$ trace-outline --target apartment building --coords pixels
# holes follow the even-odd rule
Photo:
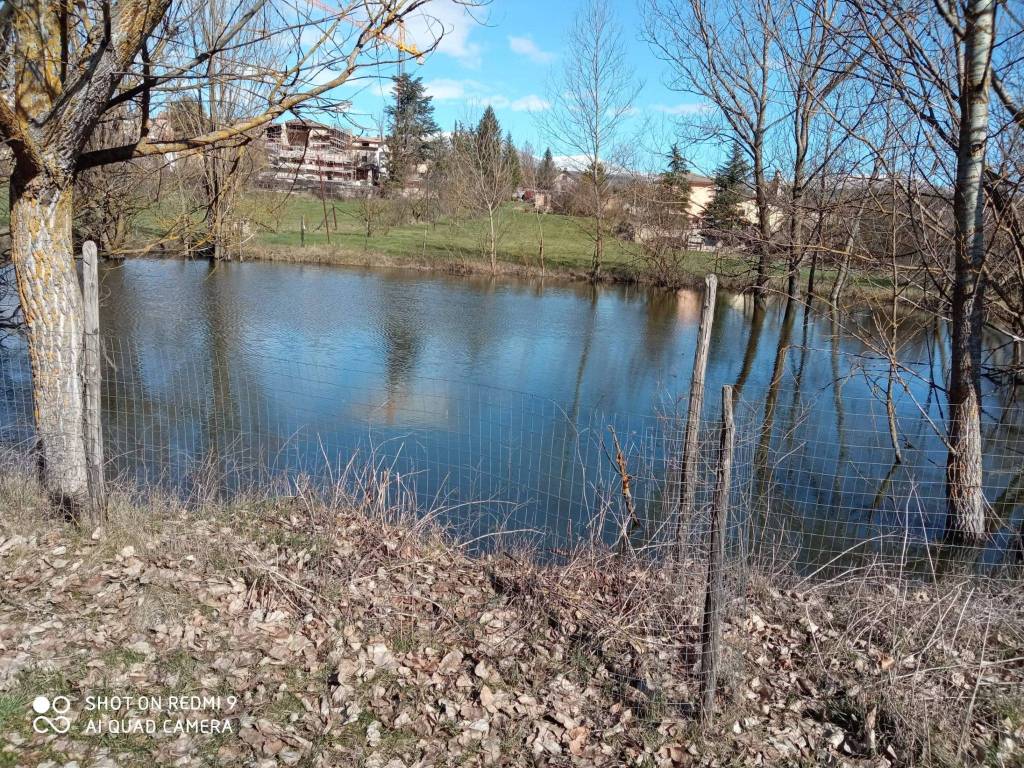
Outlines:
[[[278,189],[299,189],[324,192],[333,196],[351,195],[376,185],[386,164],[384,139],[376,136],[358,136],[338,128],[303,119],[294,119],[268,126],[265,136],[267,166],[258,179],[261,186]]]

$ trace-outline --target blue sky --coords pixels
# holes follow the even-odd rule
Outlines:
[[[494,0],[487,8],[470,13],[451,0],[437,0],[428,7],[434,21],[410,21],[408,33],[411,42],[430,39],[428,25],[444,24],[445,35],[438,50],[421,65],[407,64],[410,73],[422,78],[434,99],[436,120],[447,131],[455,121],[479,115],[485,105],[492,104],[504,129],[510,129],[517,144],[529,143],[540,153],[548,143],[538,115],[547,108],[551,77],[573,51],[563,48],[564,38],[581,3],[574,0]],[[635,114],[630,123],[631,141],[641,147],[645,165],[658,166],[675,132],[674,123],[702,108],[697,97],[672,91],[665,84],[667,68],[641,39],[640,20],[636,0],[612,0],[611,4],[621,26],[631,66],[644,85],[635,102]],[[392,69],[382,67],[363,72],[366,78],[352,97],[352,118],[370,134],[377,131]],[[720,156],[714,147],[689,147],[687,153],[697,172],[709,172]]]

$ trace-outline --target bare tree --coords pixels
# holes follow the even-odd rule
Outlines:
[[[851,78],[863,55],[855,50],[853,56],[847,55],[847,40],[852,32],[851,16],[843,12],[844,5],[834,0],[792,0],[783,15],[780,32],[776,37],[783,76],[780,99],[790,125],[791,176],[788,182],[788,241],[787,296],[797,299],[799,275],[806,251],[808,204],[807,198],[808,187],[817,181],[826,182],[825,173],[836,152],[852,135],[852,131],[842,131],[834,117],[838,108],[833,105],[829,121],[821,120],[835,91]],[[855,104],[858,115],[851,121],[856,124],[868,116],[869,112],[863,104]],[[819,205],[827,198],[827,184],[816,197]]]
[[[536,189],[538,185],[537,178],[537,171],[538,161],[531,144],[526,142],[519,150],[519,158],[521,177],[520,184],[525,189]]]
[[[485,248],[488,255],[492,273],[497,270],[497,246],[504,229],[501,213],[504,206],[510,201],[516,185],[518,166],[514,148],[504,141],[492,109],[488,107],[475,130],[457,125],[451,137],[451,155],[448,182],[460,210],[484,216],[487,224]]]
[[[564,155],[571,157],[581,172],[581,184],[589,201],[590,235],[594,243],[591,277],[596,280],[600,275],[608,230],[606,213],[612,193],[607,171],[622,157],[624,128],[641,85],[633,76],[620,29],[607,0],[587,0],[570,29],[565,41],[566,56],[564,65],[548,90],[552,107],[542,118],[544,130],[552,144]]]
[[[406,51],[396,53],[388,33],[411,14],[424,12],[430,0],[341,0],[334,6],[286,0],[257,0],[227,14],[209,46],[189,34],[199,3],[172,4],[169,0],[85,0],[73,7],[36,0],[9,0],[0,7],[0,57],[3,89],[0,98],[0,139],[12,149],[15,162],[10,184],[12,257],[28,333],[37,434],[44,485],[56,503],[76,511],[85,508],[88,499],[82,413],[81,355],[82,341],[81,301],[72,254],[72,190],[76,175],[87,169],[140,157],[196,152],[208,146],[235,146],[246,143],[263,125],[305,103],[330,106],[332,91],[372,62],[406,57]],[[259,29],[258,38],[287,53],[267,70],[254,63],[217,76],[219,82],[254,83],[266,94],[260,111],[183,137],[164,138],[150,133],[150,111],[208,74],[208,62],[226,52],[244,63],[244,45],[252,29]],[[129,101],[138,105],[138,132],[131,140],[86,150],[102,115]]]
[[[965,10],[965,33],[963,43],[964,70],[959,103],[959,132],[954,193],[955,261],[951,311],[952,330],[949,399],[949,449],[947,463],[948,531],[956,538],[978,543],[985,535],[985,502],[982,479],[981,406],[980,390],[985,281],[982,272],[986,253],[984,219],[985,198],[982,187],[989,127],[989,100],[996,6],[995,0],[968,0]]]
[[[671,67],[670,85],[674,89],[701,97],[714,111],[713,116],[723,120],[730,138],[740,144],[752,163],[754,192],[757,213],[758,253],[754,291],[757,298],[764,298],[768,285],[772,225],[767,158],[769,132],[778,118],[772,114],[774,79],[773,48],[779,33],[781,8],[772,0],[644,0],[643,7],[645,37],[655,50]]]
[[[948,232],[947,248],[939,247],[936,266],[937,285],[948,297],[951,339],[948,397],[949,403],[946,481],[948,506],[947,539],[977,544],[985,537],[987,504],[984,495],[981,426],[981,374],[983,363],[982,335],[986,313],[986,268],[989,244],[986,239],[986,161],[990,136],[990,94],[993,82],[993,59],[997,50],[995,0],[968,0],[961,8],[950,4],[908,0],[905,4],[862,3],[859,8],[871,54],[879,65],[873,75],[897,96],[902,108],[921,122],[925,146],[914,151],[925,159],[915,170],[917,178],[930,179],[945,176],[950,179],[952,195],[951,218],[944,217],[941,208],[924,204],[918,195],[916,225],[923,236]],[[931,199],[945,202],[949,193],[937,186]],[[952,260],[942,258],[943,251],[953,253]]]

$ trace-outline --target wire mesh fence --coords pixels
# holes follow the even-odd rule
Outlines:
[[[370,464],[410,489],[422,509],[435,509],[457,536],[482,548],[528,544],[543,557],[556,557],[583,544],[599,544],[660,559],[682,546],[701,546],[706,532],[720,433],[717,397],[709,397],[699,435],[696,514],[689,520],[678,520],[685,399],[666,399],[667,405],[655,413],[605,412],[509,389],[351,365],[342,368],[259,353],[259,365],[216,352],[155,353],[122,339],[104,339],[102,418],[107,477],[116,481],[183,492],[214,477],[225,495],[273,480],[333,483],[350,463]],[[859,566],[883,564],[917,576],[934,576],[947,550],[942,545],[946,511],[944,427],[939,403],[926,404],[891,420],[884,399],[776,385],[752,397],[737,393],[735,451],[727,541],[730,552],[746,560],[770,557],[799,573],[828,577]],[[1024,418],[1019,407],[988,407],[984,418],[985,490],[989,502],[989,537],[967,554],[978,575],[1015,576],[1020,560],[1024,496]],[[34,439],[31,370],[26,350],[14,342],[0,354],[0,436],[5,444],[30,449]]]

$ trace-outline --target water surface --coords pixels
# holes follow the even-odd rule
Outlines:
[[[641,523],[629,529],[636,544],[673,538],[680,423],[685,408],[701,301],[701,294],[566,282],[447,276],[400,270],[364,270],[285,264],[132,260],[103,265],[101,323],[106,348],[105,433],[111,474],[181,485],[212,460],[227,477],[260,471],[326,478],[355,457],[403,476],[423,503],[443,504],[476,535],[500,526],[538,531],[554,547],[590,534],[614,541],[625,513],[614,462],[613,431],[626,455]],[[896,341],[902,376],[891,386],[902,463],[896,465],[885,405],[890,369],[875,340],[891,319],[864,310],[843,318],[775,304],[760,312],[744,297],[721,293],[715,306],[702,459],[706,476],[713,461],[720,387],[737,385],[739,422],[733,541],[747,550],[766,540],[792,548],[803,570],[884,553],[921,564],[944,526],[943,368],[948,347],[943,326],[921,318],[902,318]],[[987,493],[1002,521],[989,558],[999,559],[1019,516],[1022,420],[1009,388],[985,381]],[[29,420],[27,367],[18,344],[12,344],[3,365],[8,430]]]

